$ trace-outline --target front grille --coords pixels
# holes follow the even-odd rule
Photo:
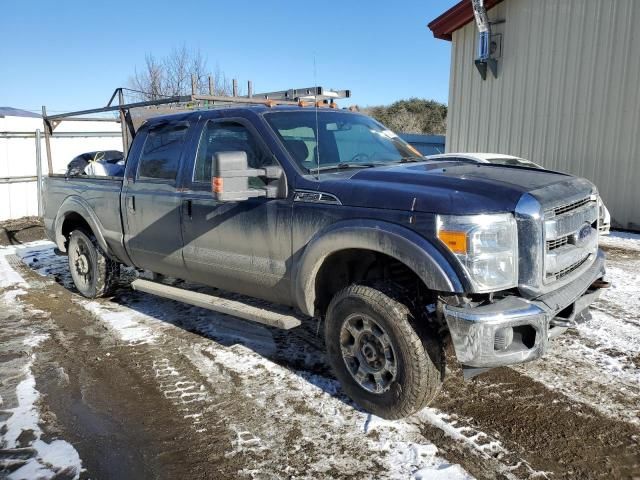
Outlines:
[[[547,251],[553,250],[558,248],[569,243],[569,236],[564,236],[562,237],[554,240],[550,240],[546,242],[547,247]]]
[[[589,203],[594,200],[590,197],[589,197],[567,204],[556,207],[552,210],[553,214],[557,216],[567,213],[571,211],[579,208]]]
[[[555,278],[557,281],[565,277],[574,271],[578,269],[587,262],[592,255],[589,254],[581,260],[563,269],[556,272],[551,273],[547,273],[547,278]]]
[[[551,291],[572,282],[592,264],[597,255],[597,236],[598,204],[594,185],[585,179],[575,178],[567,178],[564,182],[551,184],[534,190],[522,196],[515,209],[516,219],[518,224],[519,264],[519,290],[529,298]],[[592,230],[586,229],[587,224]]]
[[[577,200],[545,209],[545,236],[544,283],[549,284],[567,277],[578,270],[592,258],[597,250],[597,224],[598,212],[596,200],[590,195]],[[588,226],[592,229],[585,233],[584,226]]]

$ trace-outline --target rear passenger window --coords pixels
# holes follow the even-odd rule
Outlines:
[[[143,149],[138,168],[138,178],[146,179],[176,180],[180,158],[185,141],[188,129],[188,125],[184,124],[161,126],[160,127],[149,131],[146,138]]]

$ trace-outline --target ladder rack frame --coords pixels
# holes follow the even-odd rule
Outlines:
[[[248,93],[245,97],[237,95],[237,80],[233,81],[233,95],[214,95],[211,78],[209,82],[209,95],[196,93],[196,79],[192,77],[192,93],[188,95],[177,95],[153,100],[125,103],[124,98],[125,88],[121,87],[115,89],[106,106],[97,108],[75,111],[52,115],[48,115],[45,106],[41,107],[44,126],[44,134],[48,165],[48,176],[53,175],[53,166],[51,154],[51,138],[55,129],[59,126],[62,121],[115,121],[121,124],[123,147],[125,157],[136,133],[130,113],[131,109],[174,104],[182,104],[186,106],[180,110],[196,110],[204,101],[211,104],[220,103],[222,107],[237,104],[263,105],[267,106],[284,105],[303,106],[303,102],[311,99],[317,104],[321,102],[333,105],[334,100],[351,97],[351,90],[328,90],[320,86],[255,94],[252,91],[252,82],[248,81]],[[119,118],[115,120],[102,117],[85,117],[89,115],[110,112],[119,112]],[[119,103],[113,104],[117,96]]]

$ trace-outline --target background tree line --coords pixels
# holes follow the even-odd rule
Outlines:
[[[135,91],[131,93],[136,100],[153,100],[169,96],[191,94],[191,78],[195,76],[197,93],[209,94],[209,76],[214,80],[214,95],[230,95],[232,90],[231,82],[218,66],[213,71],[208,67],[206,58],[199,51],[182,46],[171,51],[168,55],[159,58],[150,53],[145,56],[145,61],[141,68],[136,68],[128,83],[129,88]],[[359,108],[361,112],[373,117],[395,132],[433,134],[445,134],[446,128],[447,106],[436,101],[417,98],[403,99],[386,106],[381,105]]]
[[[436,101],[416,98],[409,98],[411,99],[397,101],[387,106],[372,106],[359,109],[361,112],[371,116],[385,125],[391,130],[396,132],[426,134],[446,134],[447,106]]]

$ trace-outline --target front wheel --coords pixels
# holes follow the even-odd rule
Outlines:
[[[374,414],[387,419],[397,419],[413,414],[430,403],[436,395],[442,383],[441,357],[438,342],[417,334],[415,321],[410,310],[390,288],[376,288],[352,284],[336,294],[328,307],[325,326],[325,334],[328,359],[346,394],[362,407]]]
[[[69,267],[75,286],[82,295],[89,298],[96,298],[106,296],[113,292],[119,273],[119,264],[107,257],[98,244],[94,236],[82,230],[74,230],[70,235],[68,247],[68,257]]]

